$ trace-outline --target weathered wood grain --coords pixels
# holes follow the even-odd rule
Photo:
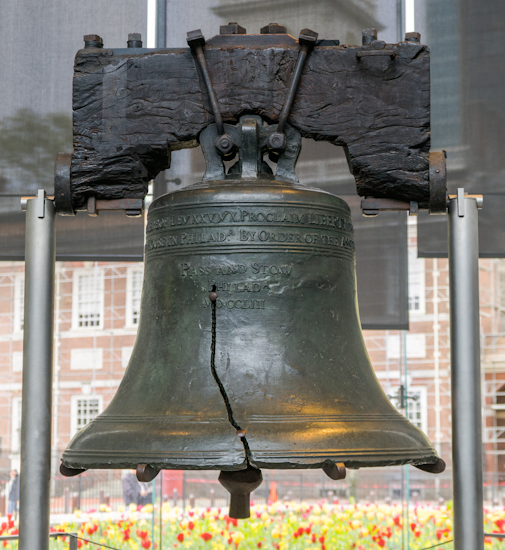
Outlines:
[[[167,50],[92,50],[79,50],[75,64],[73,101],[74,117],[74,152],[71,169],[72,197],[75,205],[83,204],[87,196],[93,195],[99,198],[143,197],[147,190],[147,182],[168,165],[170,150],[197,146],[198,134],[214,120],[205,88],[189,49]],[[309,57],[288,122],[300,131],[304,137],[327,141],[346,147],[359,194],[414,200],[426,205],[429,199],[428,156],[430,141],[429,51],[424,45],[413,43],[388,44],[377,40],[368,46],[338,46],[316,47]],[[271,122],[276,122],[287,92],[298,53],[298,41],[285,36],[280,44],[271,43],[259,46],[244,35],[217,37],[207,42],[205,54],[224,121],[235,124],[241,115],[250,113],[259,114]],[[357,53],[385,49],[395,53],[394,60],[388,55],[366,55],[358,58]]]

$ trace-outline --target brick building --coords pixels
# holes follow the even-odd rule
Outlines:
[[[143,265],[130,263],[58,262],[56,270],[53,425],[53,468],[57,468],[60,454],[74,434],[102,410],[114,395],[127,365],[136,336],[142,287]],[[451,441],[449,317],[447,259],[417,259],[416,254],[416,225],[409,223],[409,295],[410,331],[364,331],[365,341],[377,376],[385,391],[395,405],[400,406],[398,392],[402,384],[409,395],[407,417],[425,432],[450,467]],[[489,498],[497,496],[497,482],[505,477],[505,337],[501,330],[505,276],[505,263],[500,260],[480,260],[484,435],[485,441],[485,471]],[[19,467],[21,407],[24,267],[21,262],[2,262],[0,266],[0,427],[1,446],[0,467],[5,473],[11,467]]]

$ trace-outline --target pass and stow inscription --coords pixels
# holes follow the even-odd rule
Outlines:
[[[291,208],[298,212],[268,208],[257,210],[241,208],[198,213],[172,214],[148,222],[147,229],[146,252],[164,249],[164,254],[192,255],[227,254],[227,245],[231,255],[234,250],[245,253],[268,249],[324,255],[335,255],[350,258],[354,250],[353,226],[347,219],[327,213],[305,211],[306,207]],[[187,260],[177,264],[179,275],[182,279],[197,280],[202,292],[201,308],[209,308],[211,304],[207,294],[214,288],[219,294],[216,304],[217,308],[248,310],[265,310],[268,306],[269,298],[274,286],[277,295],[279,286],[288,284],[287,280],[293,275],[293,263],[266,263],[261,262],[210,264],[204,260],[199,262],[186,256]]]

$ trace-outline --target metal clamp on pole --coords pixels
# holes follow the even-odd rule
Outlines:
[[[463,189],[458,189],[458,194],[449,198],[448,236],[449,244],[451,353],[452,424],[453,484],[454,514],[454,550],[482,550],[484,546],[483,517],[481,388],[479,314],[478,257],[478,196],[465,196]]]
[[[55,252],[55,211],[54,202],[46,198],[44,190],[39,190],[37,197],[26,199],[25,275],[22,410],[21,439],[20,508],[19,550],[47,550],[49,546],[50,506],[52,387],[53,339]]]

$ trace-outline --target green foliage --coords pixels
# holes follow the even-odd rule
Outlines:
[[[3,193],[11,193],[22,192],[26,189],[33,189],[51,186],[54,176],[54,162],[58,152],[72,152],[72,120],[70,115],[65,113],[53,113],[41,115],[30,109],[20,109],[14,114],[0,120],[0,184]]]

